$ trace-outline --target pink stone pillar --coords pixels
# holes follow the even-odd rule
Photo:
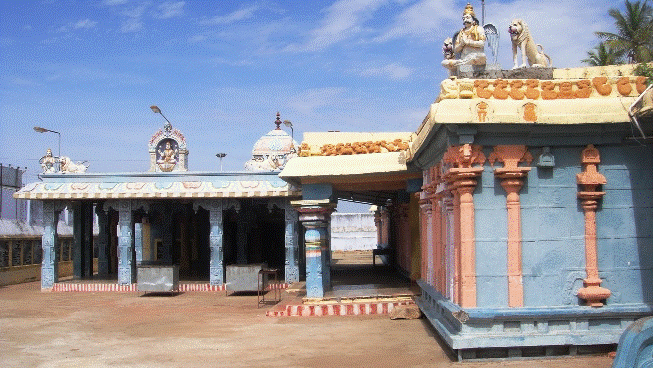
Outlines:
[[[432,283],[428,276],[430,269],[428,262],[429,258],[428,256],[429,240],[429,231],[428,227],[429,219],[429,215],[427,211],[427,206],[430,207],[429,199],[423,198],[419,200],[420,214],[420,251],[421,256],[420,265],[421,279],[430,284]],[[421,196],[424,197],[426,193],[422,193]]]
[[[442,240],[445,252],[444,257],[445,273],[443,281],[443,287],[447,296],[451,301],[455,301],[456,287],[455,278],[457,262],[455,260],[455,250],[456,246],[455,239],[455,229],[454,198],[449,194],[443,196],[443,208],[444,216],[442,226],[443,231],[442,236]]]
[[[599,190],[601,185],[607,184],[606,177],[597,172],[597,166],[600,162],[600,157],[599,152],[593,145],[589,145],[582,153],[581,161],[584,171],[577,175],[577,183],[581,185],[583,190],[579,191],[578,195],[585,214],[585,243],[586,273],[587,277],[584,280],[584,287],[578,290],[577,294],[580,298],[585,300],[588,306],[597,307],[603,306],[603,301],[611,295],[611,291],[600,286],[602,281],[599,277],[598,268],[598,260],[596,234],[596,212],[599,202],[606,193]]]
[[[474,180],[474,185],[467,185],[458,187],[460,207],[460,281],[461,285],[460,294],[460,303],[461,307],[476,307],[476,280],[475,257],[475,236],[473,192],[476,184]]]
[[[444,295],[445,291],[443,289],[443,254],[442,229],[442,213],[440,205],[440,194],[430,198],[432,218],[431,216],[432,247],[431,245],[432,253],[431,276],[435,289]]]
[[[477,183],[475,179],[483,171],[482,167],[469,168],[451,168],[447,174],[449,182],[453,184],[451,188],[453,194],[455,238],[454,277],[454,300],[462,307],[476,307],[476,279],[475,246],[475,219],[473,193]]]
[[[476,307],[476,274],[475,251],[475,227],[473,193],[477,184],[476,178],[480,175],[483,170],[482,164],[486,161],[481,146],[473,146],[467,143],[461,146],[451,146],[444,155],[443,161],[449,168],[444,176],[454,197],[455,247],[455,261],[456,265],[454,273],[454,299],[462,308],[471,308]]]
[[[504,167],[495,169],[495,176],[501,179],[501,185],[507,193],[507,198],[506,202],[508,219],[507,263],[508,277],[508,307],[524,307],[522,255],[521,210],[519,192],[531,167],[518,167],[519,162],[525,162],[529,165],[532,158],[525,145],[497,145],[488,159],[493,166],[496,160],[504,162]]]

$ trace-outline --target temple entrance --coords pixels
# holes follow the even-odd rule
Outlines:
[[[331,290],[325,292],[325,298],[350,298],[397,295],[411,295],[411,282],[409,277],[398,267],[396,259],[396,245],[390,238],[389,223],[383,226],[382,222],[391,218],[379,216],[377,208],[365,203],[355,203],[339,200],[337,211],[331,215],[330,232]]]
[[[244,200],[240,202],[241,207],[239,211],[232,209],[224,212],[224,265],[265,263],[268,268],[275,268],[279,270],[279,279],[285,279],[285,224],[284,211],[274,207],[270,209],[264,200]]]

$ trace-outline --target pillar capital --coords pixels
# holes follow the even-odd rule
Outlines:
[[[296,201],[291,201],[291,205],[296,209],[299,214],[299,220],[306,225],[306,223],[315,222],[329,222],[331,213],[335,210],[336,204],[328,200],[300,200]]]

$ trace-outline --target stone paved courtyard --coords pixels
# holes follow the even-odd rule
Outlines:
[[[139,293],[41,293],[37,282],[0,288],[0,359],[2,367],[101,367],[108,366],[131,367],[318,367],[435,367],[582,367],[609,368],[613,360],[606,355],[570,357],[542,360],[455,362],[445,353],[426,320],[391,320],[384,316],[323,317],[302,318],[298,317],[274,318],[265,316],[265,308],[257,308],[257,295],[237,295],[226,297],[224,293],[192,292],[171,296],[143,296]]]

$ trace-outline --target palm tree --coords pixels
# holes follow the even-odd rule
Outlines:
[[[615,21],[617,33],[603,32],[595,32],[597,36],[605,41],[606,45],[617,53],[622,53],[626,55],[630,63],[636,63],[647,62],[653,60],[653,12],[651,7],[647,4],[647,0],[631,2],[627,0],[625,2],[625,13],[623,14],[617,9],[610,9],[609,14]]]
[[[596,51],[587,51],[588,57],[589,58],[581,60],[581,61],[591,66],[602,66],[619,64],[623,53],[616,52],[606,45],[605,42],[600,42],[595,48]]]

